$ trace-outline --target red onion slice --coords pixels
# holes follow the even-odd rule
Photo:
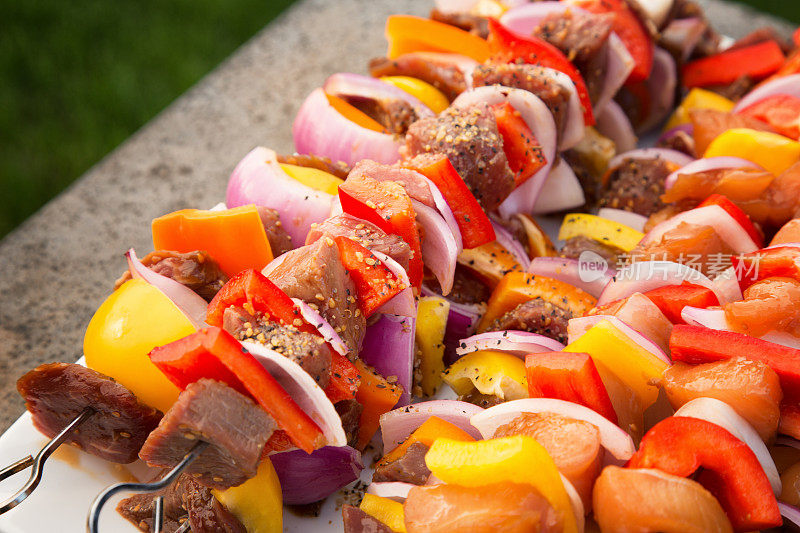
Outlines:
[[[347,446],[347,441],[341,419],[336,410],[324,391],[306,371],[292,360],[258,343],[246,341],[241,343],[280,384],[297,404],[321,429],[327,441],[327,446]]]
[[[525,268],[529,264],[530,260],[522,245],[503,225],[491,220],[491,224],[494,229],[497,242],[510,252],[516,261]]]
[[[644,293],[660,287],[672,285],[680,285],[685,281],[706,287],[715,292],[721,304],[727,303],[723,294],[716,291],[714,286],[710,279],[700,272],[688,266],[670,261],[643,261],[633,263],[618,271],[614,279],[606,287],[598,299],[598,306],[626,298],[637,292]]]
[[[785,436],[780,434],[775,440],[774,444],[778,446],[782,446],[791,447],[795,449],[800,450],[800,441],[791,437]]]
[[[459,345],[461,339],[468,337],[474,332],[475,327],[485,310],[485,305],[479,304],[462,304],[448,299],[450,306],[444,337],[445,351],[444,357],[446,366],[448,366],[457,360],[456,350]],[[440,296],[423,284],[421,293],[426,296]]]
[[[470,418],[484,410],[480,407],[469,403],[456,400],[431,400],[396,409],[381,415],[380,420],[384,450],[384,455],[394,449],[430,417],[435,416],[455,425],[477,439],[481,439],[481,433],[470,424]]]
[[[347,345],[343,342],[341,338],[331,325],[320,315],[318,311],[309,306],[306,302],[297,298],[292,298],[292,300],[299,309],[304,319],[316,328],[322,338],[331,345],[336,352],[342,355],[346,355],[348,351]]]
[[[781,491],[781,479],[775,464],[766,446],[755,429],[728,404],[718,399],[707,397],[700,397],[688,402],[678,409],[673,416],[678,417],[687,417],[701,419],[717,425],[728,431],[748,446],[757,458],[769,480],[775,495],[779,495]]]
[[[780,77],[765,83],[757,87],[741,99],[736,105],[733,110],[734,114],[768,97],[776,95],[788,95],[800,98],[800,74],[792,74],[792,75]]]
[[[607,57],[605,71],[605,77],[602,89],[592,109],[601,111],[613,98],[626,81],[635,65],[633,57],[616,33],[610,33],[607,41],[608,47]]]
[[[674,0],[634,0],[633,4],[637,6],[647,18],[651,20],[658,29],[663,25],[670,13],[674,4]]]
[[[205,326],[205,322],[208,304],[202,297],[184,285],[168,277],[161,275],[146,267],[138,258],[133,247],[126,254],[129,270],[133,279],[141,279],[159,290],[187,317],[194,327],[198,329]]]
[[[316,450],[310,454],[298,449],[271,455],[270,458],[280,481],[284,504],[299,505],[313,503],[325,498],[358,478],[364,467],[360,452],[348,446],[337,447],[327,446]]]
[[[515,189],[500,206],[498,210],[503,217],[507,218],[518,212],[529,213],[533,210],[537,197],[551,168],[555,161],[557,142],[557,133],[555,123],[549,108],[537,97],[528,91],[495,85],[476,88],[462,93],[451,105],[458,107],[466,107],[479,103],[491,105],[507,102],[520,114],[542,147],[543,154],[547,162],[540,170]]]
[[[786,521],[788,521],[796,527],[800,529],[800,510],[796,507],[789,505],[779,501],[777,504],[780,512],[781,516],[785,518],[784,525],[786,525]]]
[[[329,157],[333,161],[343,161],[351,166],[363,159],[371,159],[383,164],[391,164],[399,160],[399,151],[402,141],[391,134],[370,130],[354,123],[343,116],[331,106],[323,89],[319,88],[313,91],[303,103],[293,124],[292,130],[295,147],[298,153]]]
[[[506,352],[523,358],[527,353],[537,353],[553,351],[560,351],[564,349],[563,344],[551,338],[541,335],[524,331],[510,330],[496,331],[479,334],[461,340],[459,346],[456,350],[457,355],[462,356],[468,353],[481,350],[489,350]]]
[[[337,96],[347,96],[379,101],[384,100],[399,100],[408,103],[419,118],[424,118],[434,116],[433,111],[417,98],[409,93],[376,78],[352,73],[339,73],[329,76],[322,87],[325,93]]]
[[[682,62],[686,62],[692,54],[708,27],[708,23],[700,17],[690,17],[688,18],[676,19],[670,22],[662,32],[661,37],[662,42],[667,48],[676,50],[680,52],[680,58]]]
[[[553,413],[570,418],[587,422],[597,427],[602,445],[618,462],[627,461],[634,454],[636,450],[633,440],[626,432],[604,417],[593,410],[581,405],[557,399],[543,398],[528,398],[506,402],[487,409],[475,415],[470,419],[470,423],[479,430],[483,438],[489,439],[493,437],[497,428],[510,422],[524,413]]]
[[[604,270],[595,270],[586,262],[571,258],[551,257],[536,257],[531,262],[527,271],[533,274],[555,279],[568,283],[586,292],[595,298],[599,297],[605,287],[613,278],[615,270],[609,267]]]
[[[376,256],[405,286],[406,288],[380,307],[376,312],[387,314],[391,314],[409,317],[416,317],[417,313],[416,303],[407,273],[403,267],[390,257],[378,251],[372,250],[372,254]]]
[[[638,231],[642,232],[647,222],[648,218],[637,213],[613,208],[603,207],[598,212],[599,217],[611,220],[632,228]]]
[[[379,317],[377,322],[368,327],[364,339],[359,356],[385,378],[390,379],[394,376],[398,384],[404,388],[398,403],[399,407],[410,403],[410,394],[412,382],[414,351],[415,318],[384,314]]]
[[[604,107],[600,111],[596,113],[596,129],[603,135],[612,140],[615,144],[617,152],[627,152],[635,149],[637,145],[637,137],[629,118],[618,104],[613,99],[608,101]]]
[[[640,240],[643,245],[659,242],[665,233],[684,223],[700,226],[710,226],[727,245],[737,253],[749,253],[758,250],[758,246],[743,227],[729,214],[721,207],[717,205],[709,205],[680,213],[657,225]]]
[[[312,223],[324,221],[329,215],[333,196],[302,184],[285,173],[278,163],[275,152],[263,147],[257,147],[250,152],[237,164],[229,179],[226,195],[226,203],[230,208],[251,204],[272,208],[278,211],[283,226],[296,244],[303,243]]]
[[[608,321],[627,336],[640,347],[649,352],[662,361],[670,365],[672,364],[670,357],[664,352],[660,346],[624,322],[614,315],[589,315],[589,316],[571,318],[568,323],[568,342],[572,343],[594,326],[603,321]]]
[[[685,153],[666,148],[639,148],[624,153],[620,153],[610,160],[607,168],[612,169],[618,166],[626,159],[663,159],[682,167],[696,160]]]
[[[463,249],[463,241],[462,234],[451,208],[436,185],[429,179],[421,174],[418,176],[428,183],[433,200],[436,208],[450,229],[455,239],[459,254]]]
[[[579,207],[585,204],[585,197],[583,189],[571,166],[558,156],[557,161],[546,178],[535,202],[532,214],[536,215],[557,212]]]
[[[741,288],[738,279],[735,267],[732,266],[727,269],[716,276],[712,281],[714,288],[714,292],[722,294],[724,297],[726,302],[735,302],[743,299]]]
[[[452,288],[455,269],[459,252],[455,237],[445,221],[437,211],[415,200],[411,200],[416,215],[417,221],[423,228],[423,237],[421,243],[423,260],[435,275],[441,286],[442,294],[448,295]]]
[[[757,164],[741,158],[729,156],[717,156],[719,157],[704,158],[698,159],[687,164],[678,170],[674,171],[666,178],[665,185],[665,189],[671,189],[677,180],[679,175],[686,174],[693,174],[712,170],[721,169],[751,168],[758,169],[762,168]]]
[[[531,35],[536,27],[540,24],[542,20],[551,15],[560,15],[569,10],[575,13],[588,13],[579,7],[573,6],[566,2],[554,1],[542,1],[522,4],[506,11],[500,18],[500,23],[512,31],[522,35]]]
[[[367,487],[366,491],[367,493],[401,502],[407,498],[409,491],[418,485],[402,482],[373,482]]]
[[[650,103],[647,116],[640,126],[640,131],[648,131],[659,125],[667,115],[672,111],[675,101],[676,88],[678,82],[676,65],[672,55],[662,48],[655,47],[653,58],[653,66],[649,78],[645,81],[650,97]]]
[[[585,529],[586,512],[581,498],[574,486],[563,474],[559,473],[564,488],[569,498],[573,513],[574,514],[578,531],[584,531]]]

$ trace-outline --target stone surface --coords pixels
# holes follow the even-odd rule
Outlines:
[[[194,87],[83,176],[76,183],[0,242],[0,432],[24,410],[13,383],[28,369],[47,361],[72,361],[80,357],[83,333],[92,313],[110,292],[115,279],[125,267],[123,253],[132,245],[143,255],[152,248],[149,225],[152,218],[185,207],[209,208],[223,199],[228,175],[238,160],[257,144],[285,152],[292,152],[291,123],[302,99],[331,73],[342,71],[365,72],[367,60],[385,50],[383,31],[385,17],[394,12],[425,14],[432,4],[432,0],[307,0],[294,5]],[[706,0],[713,23],[724,32],[736,37],[759,25],[777,21],[728,4]],[[781,30],[788,34],[789,26],[782,23]]]

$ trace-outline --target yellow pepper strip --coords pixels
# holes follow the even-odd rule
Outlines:
[[[406,531],[404,520],[403,504],[388,498],[377,496],[366,492],[359,508],[363,511],[389,527],[393,532],[405,533]]]
[[[476,388],[481,394],[494,395],[504,400],[513,400],[527,397],[527,381],[524,361],[518,357],[504,352],[481,350],[464,355],[446,370],[444,374],[444,380],[458,395],[466,395]]]
[[[607,245],[611,245],[628,252],[632,250],[643,237],[643,233],[620,223],[594,215],[579,213],[571,213],[566,215],[558,234],[558,240],[565,240],[579,236],[587,237]]]
[[[508,272],[524,270],[522,266],[516,259],[512,253],[495,240],[474,248],[464,249],[458,256],[457,260],[459,264],[469,269],[480,279],[490,287],[495,287]]]
[[[766,170],[777,176],[800,160],[800,143],[778,134],[744,128],[736,128],[727,130],[715,138],[708,147],[704,155],[705,158],[721,156],[733,156],[742,158],[760,165]]]
[[[419,297],[415,336],[416,346],[420,354],[420,370],[421,377],[420,384],[423,394],[427,396],[434,395],[441,384],[444,367],[444,337],[450,306],[449,301],[439,296]]]
[[[693,88],[687,95],[681,104],[674,112],[664,127],[665,131],[680,125],[691,123],[689,112],[695,109],[711,109],[726,112],[731,112],[735,105],[734,102],[714,92],[698,88]]]
[[[449,101],[445,95],[434,86],[422,80],[407,76],[386,76],[379,79],[390,84],[410,94],[418,99],[434,112],[438,114],[449,106]]]
[[[568,494],[565,489],[556,465],[544,447],[528,436],[517,436],[470,442],[465,442],[448,439],[436,439],[425,458],[428,467],[434,475],[446,483],[472,487],[504,482],[526,483],[535,487],[563,519],[565,533],[577,532],[577,525]]]
[[[435,440],[439,438],[445,438],[462,441],[475,441],[473,437],[457,426],[441,418],[435,416],[431,416],[421,425],[404,441],[398,446],[389,452],[382,458],[378,464],[386,464],[396,460],[403,456],[411,445],[415,443],[421,443],[430,448]]]
[[[309,187],[333,195],[338,195],[338,186],[345,181],[329,173],[319,169],[288,164],[280,164],[283,171],[293,179]]]
[[[448,24],[425,18],[408,15],[392,15],[387,18],[385,31],[389,46],[386,54],[391,60],[405,53],[425,51],[456,53],[470,57],[479,62],[484,62],[491,56],[487,41],[478,36]]]
[[[660,380],[663,372],[669,365],[642,347],[607,320],[603,320],[566,347],[564,351],[578,353],[588,353],[595,363],[602,380],[606,381],[603,375],[612,374],[625,384],[640,398],[645,409],[657,401],[658,387],[656,383]]]
[[[213,490],[213,494],[243,524],[248,533],[279,533],[283,531],[282,516],[282,495],[280,483],[276,473],[269,459],[264,459],[259,466],[256,476],[237,486],[223,491]]]
[[[344,117],[360,126],[370,130],[382,133],[388,133],[385,127],[373,119],[368,115],[338,96],[332,95],[326,93],[326,96],[331,106]]]
[[[494,290],[487,304],[487,309],[478,326],[478,332],[484,332],[491,326],[493,321],[515,308],[519,305],[535,298],[541,298],[545,301],[569,310],[576,317],[582,316],[595,306],[596,299],[582,290],[562,281],[542,276],[537,276],[524,272],[511,272],[506,274]]]
[[[167,344],[195,332],[195,328],[182,311],[159,290],[142,280],[128,281],[108,297],[95,313],[87,327],[83,347],[87,366],[116,380],[130,390],[144,403],[165,413],[172,405],[180,392],[150,360],[148,354],[153,348]]]

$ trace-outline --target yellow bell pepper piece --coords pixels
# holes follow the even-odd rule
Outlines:
[[[406,532],[404,520],[404,512],[402,503],[387,498],[374,495],[375,494],[365,493],[360,506],[361,510],[386,525],[395,532],[402,533]]]
[[[472,487],[505,482],[526,483],[534,486],[550,504],[563,518],[564,532],[578,532],[577,525],[570,501],[556,466],[546,449],[529,436],[517,436],[470,442],[466,442],[447,439],[437,439],[432,445],[425,458],[428,467],[434,475],[446,483]]]
[[[566,215],[558,234],[558,240],[565,240],[579,236],[588,237],[601,243],[614,246],[628,252],[632,250],[644,236],[643,233],[620,223],[594,215],[579,213],[571,213]]]
[[[476,388],[481,394],[494,395],[505,400],[513,400],[527,397],[527,381],[524,361],[518,357],[504,352],[481,350],[464,355],[446,370],[444,374],[444,380],[458,395],[464,395]]]
[[[645,409],[656,402],[659,390],[656,383],[660,380],[663,372],[669,365],[642,347],[607,320],[602,320],[566,347],[564,351],[576,353],[588,353],[595,363],[602,380],[606,382],[606,376],[610,374],[620,380],[637,395]]]
[[[379,79],[390,84],[410,94],[418,99],[434,112],[438,114],[449,106],[449,101],[445,95],[434,86],[422,80],[408,76],[386,76]]]
[[[144,403],[165,412],[171,407],[180,392],[150,360],[148,354],[155,347],[165,345],[197,331],[189,320],[161,291],[142,280],[135,279],[128,281],[108,297],[95,313],[87,328],[84,339],[84,352],[87,366],[116,380],[130,390]]]
[[[319,169],[287,164],[279,164],[285,173],[295,180],[309,187],[333,195],[338,195],[338,186],[345,181],[329,173]]]
[[[760,165],[766,170],[777,176],[800,160],[800,143],[778,134],[744,128],[736,128],[727,130],[715,138],[708,147],[704,155],[705,158],[721,156],[733,156],[742,158]]]
[[[436,296],[419,298],[415,335],[416,346],[420,354],[420,369],[421,377],[420,384],[423,394],[427,396],[434,395],[442,382],[442,373],[445,369],[443,360],[444,352],[444,337],[450,306],[449,301],[444,298]]]
[[[230,488],[224,491],[212,490],[215,496],[243,524],[248,533],[279,533],[283,530],[282,517],[282,494],[279,480],[270,460],[264,459],[259,466],[256,476],[248,480],[239,486]]]
[[[681,104],[674,112],[664,127],[665,131],[680,125],[691,123],[689,112],[694,109],[711,109],[726,112],[731,112],[735,105],[734,102],[714,92],[698,88],[693,88],[687,95]]]

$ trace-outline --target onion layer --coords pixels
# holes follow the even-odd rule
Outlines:
[[[414,350],[415,318],[383,314],[377,322],[368,327],[364,339],[360,356],[366,363],[374,367],[376,371],[385,378],[395,376],[399,385],[403,387],[403,392],[397,404],[401,406],[409,404],[413,370]]]
[[[476,351],[483,350],[501,351],[522,357],[529,353],[534,353],[564,350],[564,345],[556,340],[537,334],[524,331],[506,330],[504,331],[496,331],[479,334],[461,340],[456,352],[460,356]]]
[[[588,266],[583,264],[578,260],[570,258],[552,257],[536,257],[531,261],[528,271],[533,274],[555,279],[568,283],[586,292],[595,298],[599,297],[605,287],[613,278],[615,271],[609,267],[601,272],[587,270]]]
[[[607,41],[608,47],[607,60],[605,70],[606,73],[601,92],[593,108],[602,111],[605,106],[612,100],[614,96],[624,84],[634,67],[635,62],[632,56],[616,33],[612,32],[609,36]]]
[[[272,455],[270,458],[280,481],[284,504],[299,505],[313,503],[325,498],[358,478],[364,467],[360,452],[348,446],[335,447],[327,446],[308,454],[302,450],[297,449]]]
[[[642,232],[648,220],[648,218],[637,213],[613,208],[604,207],[598,210],[598,217],[609,219],[632,228],[638,231]]]
[[[394,449],[431,416],[438,417],[457,426],[477,439],[481,439],[481,433],[470,424],[470,418],[484,409],[473,404],[456,400],[431,400],[396,409],[381,415],[380,420],[384,450],[384,454]]]
[[[637,137],[628,117],[619,105],[613,100],[609,100],[603,108],[596,115],[596,129],[604,136],[612,140],[615,144],[617,152],[627,152],[635,149],[637,144]]]
[[[660,287],[672,285],[680,285],[685,281],[706,287],[715,292],[721,304],[726,303],[724,295],[716,290],[711,280],[700,272],[688,266],[670,261],[641,261],[632,264],[618,271],[613,281],[608,284],[598,299],[597,305],[599,306],[628,297],[637,292],[643,293]]]
[[[423,260],[434,274],[439,282],[443,295],[448,295],[452,288],[455,269],[459,252],[459,246],[453,233],[440,214],[435,210],[415,200],[411,200],[418,222],[423,227],[423,236],[421,244]]]
[[[679,175],[686,174],[693,174],[717,169],[740,168],[761,168],[757,164],[741,158],[728,156],[717,156],[719,157],[701,158],[689,163],[680,169],[673,172],[666,178],[665,185],[665,189],[671,189],[677,180]]]
[[[409,93],[376,78],[369,76],[351,73],[338,73],[330,76],[323,85],[324,92],[332,95],[354,97],[372,100],[397,100],[405,102],[411,106],[418,118],[424,118],[434,116],[433,111],[417,98]]]
[[[780,77],[762,84],[743,97],[736,105],[733,110],[734,114],[768,97],[776,95],[788,95],[800,98],[800,74],[792,74],[792,75]]]
[[[544,182],[534,205],[532,214],[540,214],[553,213],[579,207],[585,204],[585,197],[583,189],[571,166],[559,157]]]
[[[691,163],[695,159],[684,153],[666,148],[638,148],[624,153],[620,153],[610,160],[607,168],[612,169],[618,166],[626,159],[662,159],[682,167]]]
[[[303,300],[296,298],[292,298],[292,300],[298,308],[306,322],[314,326],[317,330],[322,338],[331,345],[336,352],[342,355],[346,355],[349,350],[347,346],[335,330],[316,310],[311,307]]]

